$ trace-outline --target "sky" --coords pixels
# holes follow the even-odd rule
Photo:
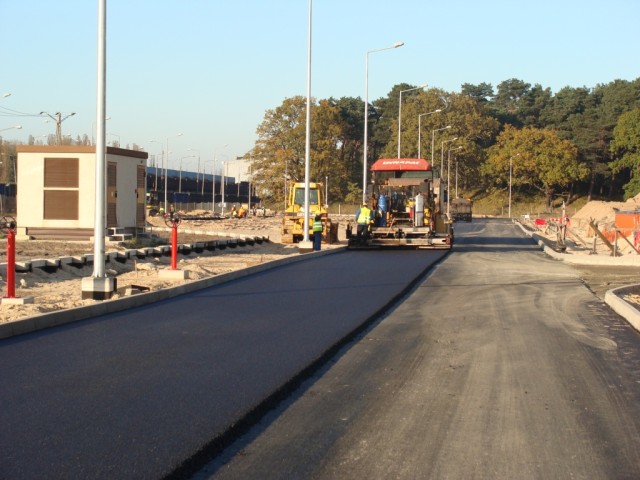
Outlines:
[[[556,92],[565,86],[590,88],[619,79],[630,81],[640,77],[640,0],[540,0],[531,3],[512,0],[315,0],[312,5],[311,94],[314,98],[364,97],[368,77],[368,101],[386,96],[396,84],[425,85],[459,93],[463,83],[496,85],[513,77]],[[156,156],[169,146],[169,167],[196,171],[198,162],[209,173],[213,163],[230,162],[251,150],[257,138],[256,129],[267,111],[279,107],[285,99],[307,93],[309,0],[107,0],[107,145],[118,139],[123,148],[134,143]],[[96,122],[98,0],[0,0],[0,132],[4,140],[27,141],[30,134],[42,141],[55,132],[55,122],[38,112],[70,114],[62,123],[62,134],[93,136]],[[401,41],[405,46],[375,52]]]

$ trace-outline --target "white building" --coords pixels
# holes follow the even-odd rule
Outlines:
[[[95,146],[50,146],[30,145],[17,147],[17,238],[48,239],[52,238],[88,240],[94,235],[96,195],[95,189],[96,169]],[[107,147],[106,158],[107,173],[106,178],[106,229],[117,228],[122,232],[132,233],[145,227],[146,165],[148,153],[112,147]]]

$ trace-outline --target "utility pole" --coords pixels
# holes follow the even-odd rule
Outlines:
[[[56,112],[55,117],[47,112],[42,111],[39,115],[46,115],[56,122],[56,145],[61,145],[62,143],[61,123],[68,118],[76,114],[74,112],[70,113],[63,118],[61,112]]]

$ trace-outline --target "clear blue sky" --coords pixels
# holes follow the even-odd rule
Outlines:
[[[491,83],[494,87],[512,77],[551,88],[554,93],[564,86],[591,87],[617,79],[632,80],[640,77],[640,0],[540,0],[531,3],[508,0],[317,0],[313,1],[312,94],[315,98],[365,97],[365,52],[405,41],[404,47],[369,55],[369,101],[385,96],[396,83],[425,84],[458,93],[462,83]],[[285,98],[306,94],[308,0],[107,0],[107,84],[108,144],[119,136],[122,147],[136,142],[152,154],[159,154],[162,146],[149,140],[170,141],[170,167],[176,168],[180,158],[199,151],[202,163],[212,159],[229,160],[245,153],[254,145],[256,128],[267,110],[277,108]],[[0,97],[0,106],[27,113],[51,112],[77,113],[63,122],[63,134],[91,135],[96,116],[97,0],[0,0],[0,46],[0,94],[11,92],[11,97]],[[37,137],[55,132],[55,125],[39,117],[12,117],[0,112],[0,130],[20,123],[24,129],[3,131],[3,138],[26,141],[29,134]],[[184,160],[185,168],[195,169],[196,159]]]

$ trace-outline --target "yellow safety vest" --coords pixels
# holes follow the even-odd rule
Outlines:
[[[323,226],[322,221],[318,220],[317,220],[313,222],[312,229],[313,232],[322,232],[323,230]]]
[[[363,207],[360,209],[360,213],[357,219],[357,223],[360,224],[368,224],[370,221],[371,214],[371,210],[367,207]]]

